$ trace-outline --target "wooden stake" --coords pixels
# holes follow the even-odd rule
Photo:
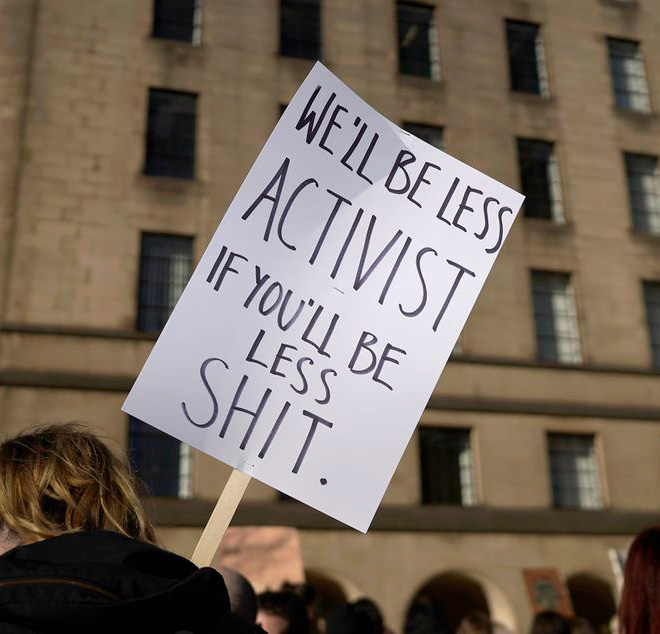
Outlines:
[[[233,469],[227,482],[210,517],[198,542],[191,559],[198,567],[209,566],[215,554],[231,521],[248,485],[251,480],[250,476],[236,469]]]

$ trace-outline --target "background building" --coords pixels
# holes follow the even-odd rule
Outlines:
[[[329,594],[375,597],[393,628],[401,632],[412,604],[424,594],[453,626],[466,610],[480,607],[513,630],[524,631],[532,614],[521,569],[554,567],[568,583],[575,609],[604,631],[614,610],[614,582],[606,550],[625,547],[636,530],[660,520],[660,118],[660,7],[655,0],[419,0],[176,0],[0,0],[0,426],[5,435],[40,421],[87,420],[122,449],[128,449],[156,498],[150,503],[167,545],[189,555],[227,475],[227,468],[125,417],[119,407],[195,263],[285,105],[318,57],[382,114],[475,167],[527,194],[527,203],[509,237],[390,486],[369,535],[363,536],[254,482],[237,516],[237,523],[298,525],[310,579]]]

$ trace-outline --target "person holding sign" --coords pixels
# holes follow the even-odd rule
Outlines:
[[[52,426],[5,441],[0,447],[0,522],[1,526],[0,561],[0,631],[6,634],[38,632],[97,633],[109,632],[208,633],[261,631],[231,613],[228,593],[221,575],[211,568],[199,569],[189,561],[159,548],[154,528],[147,518],[135,490],[134,479],[126,461],[115,456],[105,444],[82,426],[68,424]]]

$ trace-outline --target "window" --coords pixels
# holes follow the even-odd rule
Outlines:
[[[552,488],[553,506],[557,508],[590,509],[601,509],[603,505],[597,458],[592,435],[549,433],[547,437]]]
[[[632,212],[633,226],[636,231],[645,233],[660,234],[660,177],[657,157],[626,153],[624,156],[628,182],[629,198]]]
[[[192,497],[192,463],[191,448],[186,444],[130,415],[128,421],[128,452],[131,463],[138,476],[145,486],[147,495],[187,498]]]
[[[321,55],[321,33],[320,0],[281,0],[280,9],[280,52],[282,56],[309,59],[319,59]]]
[[[646,113],[651,112],[650,96],[642,54],[638,42],[620,39],[607,38],[610,64],[612,76],[616,107],[623,109]]]
[[[150,89],[146,146],[145,174],[190,179],[194,178],[195,164],[196,113],[197,96],[193,94],[166,90]]]
[[[446,428],[422,427],[419,431],[422,486],[422,504],[442,504],[472,506],[477,504],[472,454],[470,442],[470,430]]]
[[[574,296],[568,274],[561,273],[533,271],[532,276],[533,304],[537,335],[538,359],[563,363],[581,363],[581,354],[578,325]]]
[[[403,123],[403,129],[440,150],[444,150],[443,137],[443,131],[441,127],[412,123]]]
[[[426,5],[407,2],[397,2],[399,67],[400,74],[416,76],[439,80],[439,59],[436,24],[433,18],[433,7]]]
[[[201,0],[154,0],[153,28],[152,37],[187,42],[197,45],[201,44]]]
[[[660,369],[660,282],[644,282],[644,292],[646,308],[646,312],[652,353],[652,360],[654,368]]]
[[[552,143],[534,140],[518,139],[517,143],[521,185],[525,196],[524,211],[525,216],[549,220],[559,223],[564,221],[563,203],[559,175],[559,170]]]
[[[506,20],[506,29],[511,87],[511,91],[530,93],[548,97],[549,93],[548,79],[542,40],[539,26],[531,23],[510,20]]]
[[[160,331],[169,317],[192,272],[192,237],[144,233],[141,240],[141,252],[139,280],[137,329],[141,331],[152,332]]]

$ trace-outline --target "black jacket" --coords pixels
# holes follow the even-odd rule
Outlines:
[[[57,633],[169,634],[191,632],[195,634],[250,633],[258,630],[230,612],[228,593],[221,575],[211,568],[198,568],[188,560],[159,548],[110,532],[103,531],[63,535],[40,542],[15,548],[0,557],[0,634]]]

